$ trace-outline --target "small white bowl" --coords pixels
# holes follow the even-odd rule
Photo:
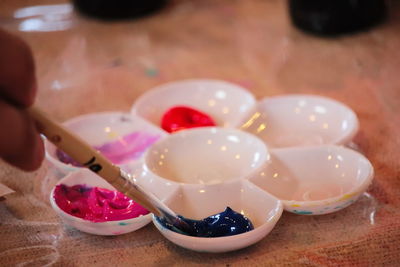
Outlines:
[[[63,211],[56,203],[54,197],[54,187],[50,194],[50,202],[52,207],[60,217],[64,223],[81,231],[84,232],[97,235],[118,235],[131,232],[141,228],[148,224],[151,220],[151,213],[145,215],[130,219],[114,221],[100,222],[93,222],[73,216]],[[111,190],[115,190],[116,189],[107,182],[95,174],[86,169],[81,169],[72,173],[71,173],[59,181],[59,184],[64,184],[68,186],[83,184],[93,187],[99,187]]]
[[[345,144],[351,140],[357,132],[359,125],[356,114],[349,108],[343,104],[335,100],[323,97],[310,95],[286,95],[266,98],[259,102],[253,115],[243,123],[241,129],[254,134],[264,140],[270,148],[290,147],[299,146],[309,146],[327,144]]]
[[[216,122],[216,126],[229,127],[235,127],[239,125],[243,117],[249,113],[254,108],[255,102],[255,97],[245,89],[237,85],[223,81],[202,79],[200,80],[187,80],[165,84],[148,91],[137,99],[132,108],[132,113],[140,116],[151,122],[155,125],[160,126],[163,114],[169,109],[175,106],[188,106],[207,114]]]
[[[373,175],[373,168],[370,162],[362,155],[350,149],[342,147],[325,145],[326,146],[278,149],[271,150],[271,161],[262,168],[258,174],[248,180],[283,201],[285,210],[298,214],[309,215],[315,215],[331,213],[344,208],[356,201],[359,197],[368,187],[372,181]]]
[[[254,226],[254,230],[236,235],[224,237],[195,237],[182,234],[172,231],[162,225],[153,216],[153,222],[162,235],[172,242],[182,247],[201,252],[209,252],[216,253],[232,251],[246,247],[255,243],[262,239],[272,230],[282,213],[282,204],[279,200],[257,187],[247,181],[237,181],[223,184],[207,185],[190,185],[182,186],[178,192],[165,201],[168,206],[178,214],[190,219],[200,220],[223,211],[228,206],[250,219]]]
[[[244,178],[259,168],[268,160],[269,156],[267,148],[263,142],[253,135],[234,129],[208,127],[206,128],[197,128],[178,132],[168,136],[153,145],[145,154],[144,161],[149,177],[156,179],[165,179],[171,182],[187,184],[210,184],[221,183],[232,180]]]
[[[139,117],[127,113],[119,112],[103,112],[101,113],[93,113],[80,116],[71,119],[63,123],[64,126],[85,140],[91,145],[96,146],[100,146],[106,143],[114,142],[122,139],[126,135],[137,132],[138,136],[134,141],[138,151],[138,155],[120,164],[117,164],[127,171],[131,171],[131,165],[141,158],[145,150],[153,143],[157,140],[167,135],[164,131]],[[63,175],[82,168],[67,164],[60,161],[56,154],[57,148],[51,143],[49,141],[45,141],[46,157]]]

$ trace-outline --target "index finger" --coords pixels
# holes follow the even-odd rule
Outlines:
[[[33,104],[36,92],[36,88],[35,69],[33,57],[29,46],[23,41],[17,37],[0,29],[0,95],[8,101],[19,106],[26,107]]]

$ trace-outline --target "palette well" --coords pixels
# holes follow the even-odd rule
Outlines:
[[[153,216],[153,222],[163,235],[169,240],[180,246],[201,252],[210,252],[215,253],[236,250],[250,245],[262,239],[272,230],[282,213],[282,204],[279,200],[255,186],[247,181],[237,181],[224,184],[224,183],[209,185],[199,185],[181,186],[179,190],[164,202],[172,209],[188,218],[199,220],[216,213],[223,211],[227,206],[249,218],[254,226],[254,230],[237,235],[211,238],[187,236],[170,230],[162,225]]]
[[[298,214],[307,215],[318,215],[331,213],[344,208],[355,202],[367,189],[372,181],[373,175],[373,168],[371,164],[365,157],[354,151],[344,147],[327,145],[302,148],[295,148],[277,149],[271,151],[271,161],[260,169],[257,174],[253,176],[248,180],[283,201],[284,210]]]
[[[258,102],[251,116],[245,118],[240,128],[259,137],[272,148],[276,148],[321,145],[324,144],[333,144],[342,145],[350,142],[358,130],[359,124],[356,114],[349,108],[337,101],[320,96],[310,95],[283,95],[279,96],[265,98]]]
[[[217,126],[224,127],[238,127],[241,123],[241,119],[252,111],[256,103],[254,96],[240,86],[223,81],[215,80],[185,80],[178,82],[173,82],[162,85],[148,91],[136,100],[131,109],[131,113],[141,117],[157,126],[160,126],[161,120],[166,111],[176,106],[187,106],[205,113],[213,119]]]
[[[67,213],[59,207],[55,199],[55,189],[54,187],[50,194],[50,202],[52,207],[56,212],[65,224],[87,233],[98,235],[119,235],[128,233],[139,229],[148,224],[151,220],[151,214],[143,215],[135,218],[102,222],[94,222],[77,217]],[[71,173],[66,176],[56,184],[61,185],[71,186],[78,185],[84,185],[90,187],[98,187],[112,190],[116,190],[110,184],[95,174],[86,169],[81,169]]]
[[[139,117],[127,113],[119,112],[102,112],[83,115],[70,119],[63,123],[64,126],[83,139],[99,151],[115,164],[120,166],[127,171],[132,171],[132,164],[139,160],[148,147],[161,138],[168,134],[164,131]],[[81,167],[73,163],[69,156],[59,150],[49,141],[45,140],[46,158],[64,175],[77,170]]]
[[[145,166],[149,171],[148,176],[152,175],[160,179],[165,179],[174,182],[185,184],[214,184],[243,178],[250,174],[265,164],[269,158],[269,154],[266,145],[258,138],[253,135],[234,129],[209,127],[205,128],[197,128],[178,132],[161,140],[148,149],[145,155]]]
[[[201,219],[220,212],[229,206],[249,218],[255,226],[254,230],[233,236],[208,238],[189,236],[169,230],[153,218],[153,222],[162,235],[177,245],[193,250],[207,252],[224,252],[239,249],[253,244],[266,236],[273,228],[284,210],[301,215],[320,215],[338,211],[354,203],[362,193],[366,191],[373,178],[373,166],[362,154],[343,146],[352,140],[358,130],[359,124],[355,113],[342,103],[324,97],[308,95],[288,95],[266,98],[258,102],[247,90],[227,82],[211,80],[188,80],[159,86],[139,97],[133,106],[130,115],[133,121],[138,121],[141,129],[145,126],[154,134],[159,134],[160,138],[143,150],[143,154],[129,165],[130,170],[136,178],[137,183],[154,194],[177,213],[191,219]],[[212,118],[216,126],[209,125],[199,128],[182,129],[169,135],[161,129],[163,114],[177,106],[190,107]],[[83,178],[81,170],[77,176]],[[65,166],[56,165],[59,169]]]

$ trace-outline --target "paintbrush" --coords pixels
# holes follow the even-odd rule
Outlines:
[[[89,169],[107,181],[119,191],[132,199],[161,219],[173,226],[179,232],[191,235],[194,231],[192,227],[175,214],[172,210],[151,193],[143,189],[137,182],[136,178],[130,174],[124,171],[112,163],[106,158],[82,139],[58,123],[49,118],[46,114],[37,107],[29,107],[28,112],[35,121],[38,129],[48,140],[83,166]]]

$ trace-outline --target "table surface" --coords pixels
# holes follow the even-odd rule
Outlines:
[[[36,60],[39,85],[37,104],[59,121],[90,112],[117,110],[128,111],[137,97],[154,86],[170,81],[192,78],[211,78],[229,81],[245,87],[259,99],[268,96],[292,93],[309,93],[330,97],[349,105],[360,119],[360,130],[354,140],[355,145],[374,164],[375,176],[372,186],[356,203],[337,213],[321,216],[302,216],[285,213],[268,236],[253,246],[234,252],[219,254],[202,254],[183,249],[166,240],[151,224],[133,233],[112,237],[88,235],[63,225],[48,204],[48,191],[55,182],[46,162],[37,172],[25,173],[0,162],[0,182],[17,191],[0,204],[0,266],[37,266],[48,265],[77,266],[98,265],[102,266],[163,265],[211,265],[338,266],[397,265],[400,259],[400,119],[400,52],[400,4],[392,2],[389,19],[382,25],[368,32],[337,38],[319,38],[302,33],[291,26],[287,16],[285,1],[249,0],[245,1],[219,0],[175,0],[159,13],[143,19],[120,22],[103,22],[83,17],[73,12],[68,2],[44,0],[3,0],[0,6],[0,26],[22,37],[31,45]],[[42,5],[51,5],[53,9],[23,9]]]

